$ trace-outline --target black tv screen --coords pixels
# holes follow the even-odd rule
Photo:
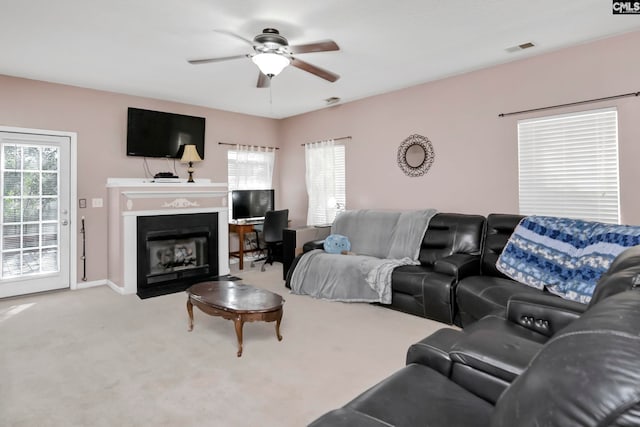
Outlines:
[[[205,118],[135,108],[129,107],[127,125],[127,156],[134,156],[177,158],[181,157],[183,150],[181,146],[191,144],[195,145],[200,156],[203,160],[205,155],[204,150]]]
[[[268,210],[274,210],[274,192],[273,188],[268,190],[236,190],[232,191],[232,219],[263,218]]]

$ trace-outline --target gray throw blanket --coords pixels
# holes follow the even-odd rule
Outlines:
[[[418,211],[398,212],[363,210],[344,212],[337,217],[332,226],[332,234],[342,234],[349,238],[353,255],[330,254],[320,250],[314,250],[301,256],[291,277],[290,284],[292,293],[309,295],[318,298],[337,301],[354,302],[379,302],[385,304],[391,304],[391,274],[397,266],[417,264],[421,242],[430,220],[437,212],[432,209]]]

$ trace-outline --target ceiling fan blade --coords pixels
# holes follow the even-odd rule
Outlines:
[[[339,46],[335,42],[331,40],[325,40],[316,42],[302,45],[295,45],[289,47],[290,52],[294,54],[308,53],[319,52],[331,51],[335,51],[339,50]]]
[[[236,38],[252,46],[253,46],[253,41],[252,41],[234,33],[230,31],[226,30],[219,29],[215,29],[212,31],[230,36]]]
[[[329,71],[313,65],[301,60],[295,58],[291,58],[290,65],[306,71],[331,82],[334,82],[340,78],[339,75]]]
[[[219,62],[236,59],[249,57],[249,55],[247,54],[240,54],[242,55],[237,55],[225,57],[200,59],[188,60],[189,63],[194,65],[210,63]]]
[[[259,74],[256,87],[259,88],[268,88],[270,85],[271,80],[270,78],[259,71]]]

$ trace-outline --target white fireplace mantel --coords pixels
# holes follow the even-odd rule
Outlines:
[[[106,186],[111,194],[122,197],[127,210],[141,210],[140,206],[146,206],[145,210],[151,207],[149,203],[143,203],[156,198],[163,207],[174,207],[179,208],[193,206],[200,207],[200,202],[190,201],[194,199],[205,201],[208,206],[214,205],[223,207],[227,205],[228,189],[227,183],[213,183],[208,179],[196,179],[194,183],[189,183],[184,179],[173,179],[160,182],[153,179],[127,178],[108,178]],[[174,198],[173,202],[166,201]],[[143,202],[138,204],[134,201]],[[218,202],[213,202],[214,198]]]
[[[197,188],[200,190],[204,187],[223,189],[225,192],[228,185],[227,183],[214,183],[209,179],[197,179],[192,183],[188,183],[186,179],[176,179],[168,182],[164,181],[160,182],[153,179],[131,178],[107,178],[107,188],[124,187],[142,187],[159,189],[161,187],[172,187],[184,189]]]
[[[130,199],[149,198],[178,197],[187,195],[191,198],[199,198],[218,197],[227,195],[227,191],[190,191],[186,194],[185,191],[149,190],[151,191],[122,191],[121,194]]]
[[[108,178],[106,186],[109,192],[109,284],[116,291],[123,294],[137,293],[137,217],[144,216],[175,215],[201,213],[218,213],[218,275],[229,274],[228,251],[228,210],[227,203],[228,187],[227,183],[213,183],[208,179],[197,179],[193,184],[180,179],[170,182],[156,182],[151,179],[127,178]]]

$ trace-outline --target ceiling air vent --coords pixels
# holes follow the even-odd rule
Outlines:
[[[328,105],[332,105],[337,103],[341,100],[340,99],[339,97],[331,97],[326,99],[325,100],[326,104]]]
[[[506,49],[505,50],[510,53],[516,52],[530,48],[535,47],[535,44],[531,42],[527,42],[516,46],[510,47]]]

